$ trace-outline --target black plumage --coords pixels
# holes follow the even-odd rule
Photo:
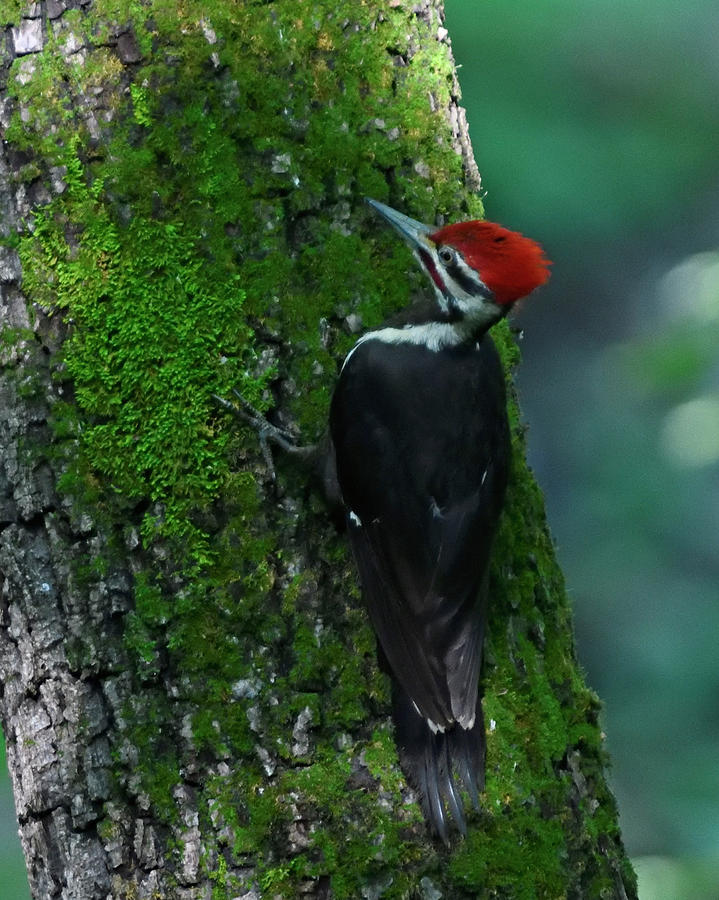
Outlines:
[[[478,688],[486,614],[488,567],[491,545],[504,498],[510,454],[503,371],[496,350],[488,334],[467,344],[432,349],[394,328],[371,333],[358,343],[345,362],[332,400],[330,425],[336,456],[338,480],[347,512],[349,533],[361,580],[363,595],[393,682],[393,715],[400,758],[410,783],[418,790],[426,818],[444,840],[448,835],[447,810],[464,831],[459,783],[463,784],[475,803],[484,778],[485,737]]]

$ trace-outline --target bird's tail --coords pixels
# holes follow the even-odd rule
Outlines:
[[[484,787],[484,780],[486,745],[481,703],[478,697],[474,725],[466,730],[456,723],[443,731],[433,731],[407,694],[393,678],[393,716],[400,761],[411,786],[417,790],[424,815],[429,825],[445,843],[449,842],[451,820],[462,834],[467,833],[461,791],[465,789],[475,808],[479,808],[479,793]]]

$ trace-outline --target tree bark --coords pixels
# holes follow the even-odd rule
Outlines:
[[[0,363],[0,706],[22,842],[34,898],[485,897],[636,897],[635,881],[621,843],[614,801],[607,787],[597,699],[584,685],[574,654],[570,611],[545,524],[541,497],[524,462],[522,429],[512,400],[516,458],[507,509],[493,559],[491,621],[482,680],[488,736],[487,788],[467,838],[446,849],[431,840],[398,765],[388,718],[388,695],[344,543],[303,473],[279,457],[275,484],[252,432],[238,425],[212,398],[236,387],[306,439],[321,437],[337,365],[355,337],[423,289],[405,252],[369,215],[360,200],[369,194],[426,221],[481,215],[479,184],[439,0],[216,2],[45,0],[7,11],[0,60],[0,213]],[[497,339],[509,367],[517,358],[511,334],[503,326]]]

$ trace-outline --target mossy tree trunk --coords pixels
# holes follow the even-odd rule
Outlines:
[[[496,549],[483,685],[488,738],[487,790],[467,838],[448,849],[431,842],[398,766],[388,719],[388,698],[347,551],[304,473],[278,457],[278,485],[272,483],[255,438],[212,400],[236,388],[310,439],[321,436],[337,365],[360,329],[374,326],[423,288],[402,245],[370,216],[360,199],[369,194],[428,222],[480,215],[479,178],[471,153],[439,0],[282,0],[238,3],[227,0],[44,0],[29,6],[5,1],[0,68],[1,353],[0,408],[0,707],[31,887],[35,898],[268,897],[633,897],[636,891],[605,780],[597,700],[585,686],[574,656],[570,612],[544,521],[542,499],[523,461],[523,440],[514,405],[515,463],[507,510]],[[506,327],[497,336],[509,367],[517,354]]]

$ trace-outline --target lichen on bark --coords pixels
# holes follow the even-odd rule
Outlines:
[[[585,687],[574,657],[569,608],[546,528],[541,497],[523,461],[523,432],[512,400],[515,464],[508,506],[494,558],[491,622],[483,680],[488,730],[488,786],[467,840],[446,851],[431,841],[399,769],[387,717],[387,693],[347,552],[303,474],[278,457],[279,489],[270,480],[253,434],[229,418],[213,399],[236,388],[309,440],[322,435],[336,367],[360,328],[373,327],[423,288],[404,250],[371,220],[361,201],[368,194],[428,221],[481,215],[479,188],[439,1],[376,3],[276,0],[270,3],[46,0],[6,23],[2,76],[4,219],[0,264],[3,312],[0,522],[2,715],[31,885],[37,897],[321,897],[632,897],[634,889],[606,782],[596,699]],[[502,327],[497,338],[508,366],[518,355],[509,331]]]

